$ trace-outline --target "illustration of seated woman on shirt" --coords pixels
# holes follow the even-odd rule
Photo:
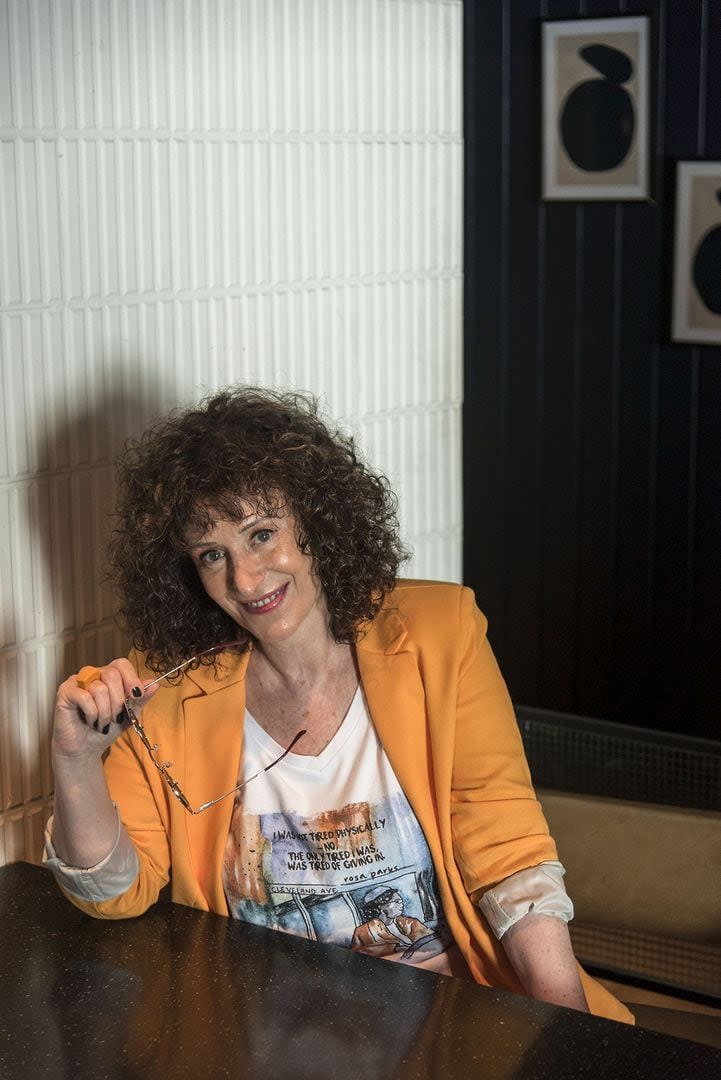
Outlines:
[[[378,885],[368,890],[363,897],[363,910],[367,920],[355,929],[351,944],[353,950],[380,957],[387,957],[395,953],[401,953],[400,960],[417,960],[424,956],[432,956],[444,951],[445,946],[439,935],[418,919],[403,914],[404,902],[400,892],[386,885]]]

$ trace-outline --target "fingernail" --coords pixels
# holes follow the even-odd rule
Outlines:
[[[121,710],[115,718],[115,722],[119,725],[123,724],[126,718],[126,714],[124,710]]]
[[[95,731],[99,731],[99,722],[97,718],[96,718],[93,723],[93,727]]]
[[[143,692],[140,686],[136,686],[132,688],[132,695],[137,698],[141,697]]]
[[[102,729],[102,734],[106,736],[109,732],[110,728],[110,723],[107,723]]]

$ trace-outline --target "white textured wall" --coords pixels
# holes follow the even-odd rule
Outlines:
[[[0,650],[0,863],[36,856],[53,792],[47,741],[56,682],[86,660],[105,660],[126,647],[112,620],[113,599],[102,585],[103,539],[112,502],[112,457],[124,438],[158,413],[233,381],[312,389],[357,436],[371,459],[390,476],[400,496],[404,538],[415,550],[410,575],[460,579],[461,214],[461,3],[441,0],[0,0],[0,358],[2,365],[2,435],[0,439],[0,591],[3,632]]]

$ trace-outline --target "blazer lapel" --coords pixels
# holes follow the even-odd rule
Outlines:
[[[238,782],[241,759],[245,702],[245,678],[250,652],[238,657],[232,657],[218,677],[212,668],[202,668],[189,674],[189,690],[183,701],[184,729],[186,753],[184,790],[191,804],[195,808],[231,790]],[[229,829],[234,799],[230,797],[199,814],[191,815],[184,811],[190,855],[196,873],[212,909],[223,910],[225,903],[222,885],[222,857]]]
[[[433,802],[433,780],[429,751],[424,688],[416,653],[410,645],[400,617],[392,610],[380,614],[357,645],[357,656],[363,687],[375,728],[401,785],[425,833],[432,852],[437,855],[440,850],[437,825]]]

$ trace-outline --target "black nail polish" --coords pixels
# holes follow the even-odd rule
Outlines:
[[[110,723],[107,723],[102,729],[102,734],[106,736],[109,732],[110,728]]]
[[[141,688],[138,686],[136,686],[132,688],[132,695],[137,698],[141,697],[143,692]]]
[[[93,723],[93,727],[95,731],[99,731],[99,722],[97,718],[96,718]]]
[[[115,721],[118,725],[122,725],[126,719],[126,714],[124,710],[122,710],[116,715]]]

